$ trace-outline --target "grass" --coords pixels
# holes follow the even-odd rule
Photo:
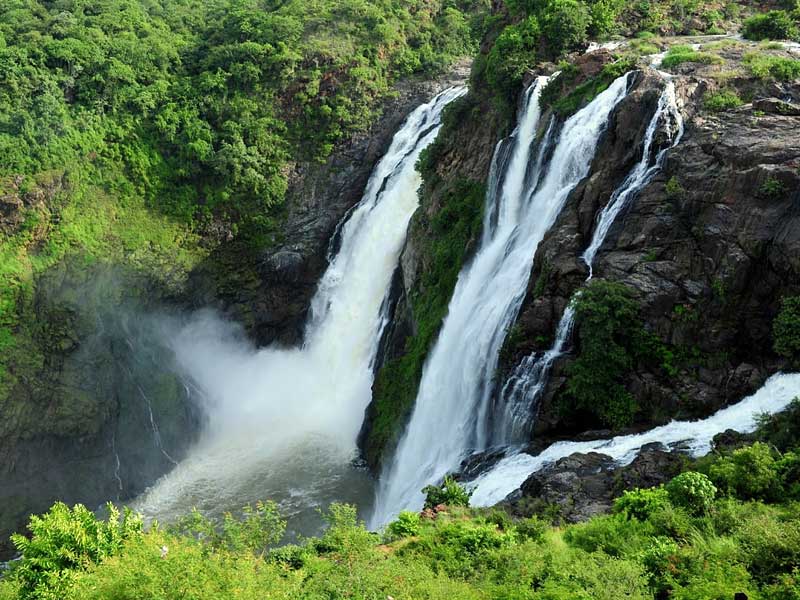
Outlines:
[[[761,52],[754,52],[745,54],[744,59],[745,66],[752,75],[760,79],[765,80],[792,81],[800,78],[800,59],[796,59],[773,55]]]
[[[685,63],[714,64],[718,64],[723,62],[719,56],[711,53],[698,51],[687,45],[674,45],[669,50],[665,56],[662,63],[663,67],[668,68],[673,68]]]

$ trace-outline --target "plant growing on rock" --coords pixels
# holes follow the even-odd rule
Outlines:
[[[450,476],[446,476],[442,484],[438,486],[434,485],[425,486],[422,491],[426,496],[424,508],[433,508],[439,505],[468,507],[472,491],[468,491]]]
[[[719,90],[721,91],[711,93],[705,96],[703,100],[705,108],[713,112],[719,112],[741,106],[743,102],[739,96],[732,90]]]
[[[780,311],[773,322],[773,348],[780,355],[794,361],[800,358],[800,296],[792,296],[783,298]]]

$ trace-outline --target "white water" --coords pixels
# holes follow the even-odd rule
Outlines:
[[[386,319],[381,310],[406,236],[407,225],[418,204],[417,190],[422,180],[414,167],[421,151],[434,140],[439,130],[442,108],[467,90],[459,88],[448,90],[414,111],[396,134],[390,148],[373,173],[360,203],[348,218],[340,233],[341,247],[326,271],[312,304],[313,315],[307,327],[305,343],[301,349],[268,348],[259,350],[242,341],[233,328],[209,313],[198,314],[170,340],[178,361],[188,378],[202,391],[210,425],[191,455],[138,500],[138,510],[164,521],[184,512],[194,504],[212,513],[234,509],[249,501],[270,498],[280,500],[287,514],[312,513],[315,506],[334,500],[355,500],[370,488],[367,475],[352,468],[351,463],[356,454],[356,440],[371,393],[373,373],[372,364]]]
[[[490,412],[492,380],[507,329],[516,317],[527,285],[536,248],[559,214],[570,192],[588,173],[597,143],[611,112],[627,92],[627,76],[623,76],[565,123],[548,165],[543,167],[540,160],[530,161],[540,114],[538,97],[546,80],[539,78],[527,96],[511,156],[505,168],[499,195],[487,198],[485,229],[490,229],[472,262],[461,273],[439,337],[425,366],[413,414],[392,461],[380,481],[371,526],[381,527],[401,510],[421,507],[423,503],[421,488],[455,469],[470,452],[486,448],[491,435]],[[541,147],[536,158],[544,157]]]
[[[736,404],[719,411],[707,419],[696,421],[676,421],[640,434],[616,437],[609,440],[600,440],[581,442],[560,442],[552,445],[536,456],[522,453],[504,458],[493,469],[476,479],[471,485],[474,490],[471,502],[473,506],[490,506],[501,501],[512,492],[518,489],[531,474],[560,459],[576,453],[598,452],[609,456],[622,466],[633,461],[643,446],[653,443],[660,443],[666,446],[679,444],[695,457],[709,453],[714,436],[729,429],[745,433],[752,432],[756,426],[755,418],[762,414],[773,414],[783,411],[800,393],[800,374],[776,374],[770,378],[760,390]]]
[[[625,178],[598,215],[591,242],[583,254],[582,259],[589,268],[588,282],[591,278],[594,260],[608,233],[619,215],[662,167],[667,151],[679,144],[684,132],[683,118],[677,105],[674,83],[668,80],[659,100],[657,108],[647,127],[643,142],[642,157]],[[543,354],[530,354],[519,363],[501,391],[504,414],[502,421],[504,428],[511,433],[511,441],[526,439],[535,415],[538,400],[547,383],[550,370],[555,360],[563,355],[574,325],[575,311],[572,303],[580,292],[576,292],[564,312],[557,328],[553,345]],[[653,154],[653,144],[656,132],[664,124],[670,136],[670,145]]]

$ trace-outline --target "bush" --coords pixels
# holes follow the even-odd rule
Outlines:
[[[800,60],[796,59],[757,53],[749,53],[744,56],[744,62],[752,74],[761,79],[775,79],[781,81],[790,81],[800,77]]]
[[[764,582],[770,581],[779,574],[790,573],[794,570],[800,568],[800,521],[796,519],[787,520],[777,518],[773,515],[765,515],[750,520],[744,524],[737,534],[737,538],[745,557],[745,563],[749,571],[758,579]]]
[[[741,499],[770,501],[779,498],[782,487],[778,472],[776,458],[768,445],[757,442],[750,446],[734,450],[730,456],[720,458],[710,466],[708,472],[711,480],[723,492]]]
[[[425,504],[425,508],[432,508],[439,505],[456,506],[461,506],[465,507],[469,506],[469,501],[471,494],[450,476],[446,476],[441,486],[428,485],[421,491],[426,495]]]
[[[551,57],[557,57],[567,51],[573,50],[586,42],[588,30],[591,22],[591,17],[586,5],[578,0],[551,0],[541,17],[543,34],[550,52]]]
[[[202,515],[197,509],[193,509],[189,515],[179,520],[169,531],[175,535],[191,535],[201,540],[212,550],[224,548],[232,552],[247,550],[258,555],[263,555],[269,545],[277,544],[282,538],[287,524],[281,517],[275,502],[264,502],[258,501],[254,507],[250,505],[243,507],[241,517],[237,518],[228,512],[223,515],[222,523],[218,526],[210,519]]]
[[[639,317],[639,306],[629,287],[616,283],[595,279],[574,301],[576,329],[579,341],[577,358],[568,366],[567,394],[574,402],[561,407],[568,411],[584,411],[598,418],[602,424],[614,427],[625,427],[633,421],[638,408],[634,398],[625,388],[623,384],[626,375],[632,370],[639,359],[647,360],[659,352],[648,346],[648,338]]]
[[[416,536],[420,530],[420,514],[409,511],[401,511],[396,520],[392,522],[388,525],[388,531],[391,536],[397,538]]]
[[[703,101],[705,108],[711,111],[716,112],[727,110],[741,106],[743,102],[735,92],[731,90],[722,90],[718,92],[711,93],[705,96]]]
[[[781,308],[773,323],[773,347],[776,353],[794,361],[800,358],[800,296],[791,296],[782,298]]]
[[[707,512],[714,500],[717,489],[708,477],[701,473],[689,471],[681,474],[671,480],[666,487],[670,502],[675,505],[684,508],[693,514],[701,514]]]
[[[14,569],[13,576],[20,584],[20,597],[47,600],[61,600],[79,571],[119,552],[124,542],[143,533],[143,525],[141,517],[126,508],[122,513],[112,504],[107,505],[109,516],[106,521],[99,520],[85,506],[78,504],[71,509],[59,501],[43,516],[32,516],[27,527],[33,535],[30,539],[18,534],[13,535],[11,539],[22,557]]]
[[[695,51],[691,46],[683,45],[676,45],[671,47],[663,59],[662,64],[663,68],[672,68],[687,62],[707,64],[719,63],[723,61],[716,55],[705,52]]]
[[[780,40],[795,40],[800,38],[800,31],[791,15],[785,11],[779,10],[774,10],[763,14],[755,15],[744,21],[742,34],[745,38],[758,41],[767,39]]]
[[[532,516],[517,523],[515,528],[519,537],[525,540],[529,540],[535,542],[540,542],[549,528],[549,524],[537,516]]]
[[[623,514],[629,519],[633,518],[642,521],[647,520],[653,512],[664,508],[669,502],[668,494],[662,485],[654,488],[644,489],[637,488],[632,490],[628,490],[623,493],[621,497],[617,498],[614,503],[614,511]]]

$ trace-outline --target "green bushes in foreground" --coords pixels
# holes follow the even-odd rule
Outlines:
[[[351,505],[332,505],[327,516],[329,527],[321,537],[282,547],[273,547],[284,527],[272,503],[246,509],[242,520],[229,515],[217,526],[195,512],[177,526],[165,529],[156,525],[144,532],[136,515],[112,512],[107,522],[96,519],[86,508],[57,505],[45,516],[32,519],[32,539],[14,538],[23,555],[0,583],[0,600],[59,599],[67,600],[178,599],[348,598],[479,599],[643,599],[730,600],[739,592],[754,600],[793,600],[800,594],[800,504],[744,500],[769,488],[768,470],[784,485],[791,478],[781,462],[790,456],[757,444],[727,455],[709,458],[699,464],[720,487],[719,493],[706,475],[693,471],[681,474],[663,487],[625,492],[615,503],[614,514],[599,516],[580,524],[555,527],[536,517],[518,520],[497,509],[482,511],[451,505],[429,516],[404,511],[383,535],[367,531]],[[468,494],[451,480],[447,497],[460,504]],[[744,486],[748,470],[756,462],[755,489]]]

